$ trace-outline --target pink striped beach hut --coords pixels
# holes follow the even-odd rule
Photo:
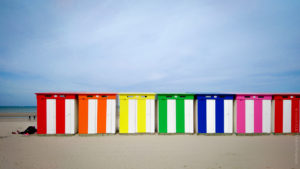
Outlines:
[[[239,134],[262,133],[266,133],[270,134],[271,132],[271,110],[272,108],[271,103],[272,99],[272,95],[268,94],[237,94],[236,97],[236,133]]]

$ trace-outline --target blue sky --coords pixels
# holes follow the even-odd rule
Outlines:
[[[139,92],[300,92],[300,1],[296,0],[284,1],[265,0],[249,1],[147,1],[70,1],[48,1],[0,0],[0,105],[36,105],[34,92],[57,91]]]

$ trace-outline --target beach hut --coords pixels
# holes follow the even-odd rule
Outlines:
[[[275,103],[274,110],[274,128],[273,132],[276,133],[299,133],[299,127],[300,123],[299,116],[300,118],[299,111],[300,93],[295,94],[291,93],[289,94],[275,94],[273,98],[274,98],[274,105]]]
[[[74,93],[36,93],[37,99],[37,134],[73,134],[77,133],[77,117],[78,113],[77,108],[77,95]]]
[[[115,133],[116,131],[116,113],[117,99],[116,101],[117,94],[113,93],[80,93],[79,95],[78,93],[79,105],[79,117],[78,122],[79,128],[78,133],[81,134],[100,134]]]
[[[194,94],[158,94],[158,132],[161,133],[194,133]]]
[[[268,94],[237,94],[236,97],[236,133],[240,134],[249,133],[271,133],[271,110],[272,106],[271,105],[272,95]]]
[[[155,131],[155,94],[153,93],[119,93],[120,107],[120,119],[119,132],[122,133],[154,133]]]
[[[230,94],[198,94],[196,95],[197,101],[197,133],[233,133],[233,103],[234,95]]]

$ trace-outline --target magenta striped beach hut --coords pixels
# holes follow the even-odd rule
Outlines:
[[[271,107],[272,95],[266,94],[237,94],[236,97],[236,133],[240,134],[247,133],[271,133]]]

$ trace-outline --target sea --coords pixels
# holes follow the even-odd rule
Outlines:
[[[36,106],[0,106],[0,113],[33,113],[35,112],[36,114],[37,108]]]

